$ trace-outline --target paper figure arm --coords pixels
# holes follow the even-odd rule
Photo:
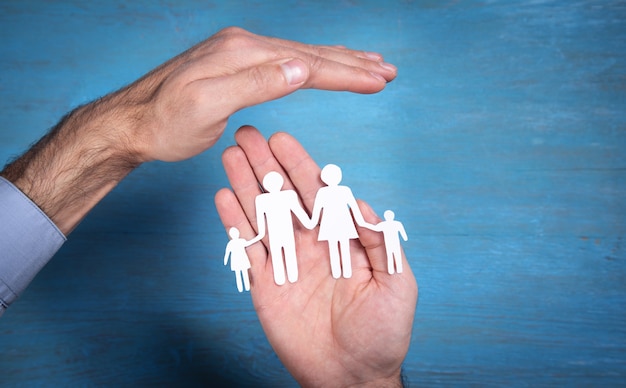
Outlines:
[[[244,245],[246,247],[250,246],[259,241],[264,237],[260,234],[250,240],[245,242]]]
[[[365,227],[374,231],[375,225],[366,222],[354,197],[351,191],[349,191],[348,201],[348,205],[351,210],[355,220],[358,226]]]
[[[226,247],[224,258],[224,265],[227,265],[231,251],[230,242],[229,242]]]
[[[254,240],[258,241],[264,237],[266,232],[265,227],[265,212],[263,208],[263,202],[259,201],[257,196],[257,201],[255,202],[256,212],[257,229],[258,233],[257,237]]]
[[[307,214],[296,199],[294,202],[294,206],[292,206],[292,210],[293,212],[300,221],[306,228],[310,230],[314,228],[317,223],[318,222],[313,222],[313,220],[309,218],[308,214]]]
[[[378,224],[371,224],[367,223],[363,226],[373,231],[380,232],[382,232],[383,228],[383,222],[379,222]]]
[[[319,219],[321,212],[321,207],[319,199],[318,201],[318,196],[316,196],[313,209],[310,220],[309,219],[309,224],[304,226],[308,229],[313,229],[319,223]]]
[[[398,222],[399,230],[400,233],[404,241],[408,241],[408,237],[404,227],[402,223]]]

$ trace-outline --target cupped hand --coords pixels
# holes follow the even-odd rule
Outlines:
[[[352,50],[339,46],[318,46],[256,35],[234,26],[225,29],[167,62],[111,97],[123,107],[123,113],[132,121],[127,125],[132,128],[128,143],[141,162],[153,160],[176,161],[191,157],[209,148],[220,138],[230,115],[243,108],[282,97],[301,88],[311,88],[362,93],[376,93],[397,75],[394,65],[384,63],[381,54]]]
[[[399,386],[401,365],[408,350],[417,298],[417,284],[403,253],[403,274],[388,275],[385,249],[382,234],[362,227],[358,228],[359,240],[352,240],[351,250],[353,273],[350,279],[334,279],[331,275],[327,242],[317,242],[317,228],[310,230],[297,223],[295,229],[299,270],[300,276],[298,282],[277,286],[274,282],[267,237],[247,249],[251,264],[251,295],[261,323],[270,343],[281,360],[296,380],[305,386],[329,386],[336,387],[362,385],[380,386]],[[317,190],[321,187],[320,169],[298,142],[288,134],[278,132],[268,141],[253,127],[241,127],[235,135],[237,145],[226,150],[222,161],[233,190],[223,189],[216,194],[215,202],[221,219],[227,229],[234,226],[241,230],[241,236],[249,240],[256,236],[255,199],[260,192],[259,183],[268,171],[278,171],[285,179],[284,189],[296,189],[306,210],[310,213]],[[366,223],[377,224],[380,220],[368,205],[358,201]]]

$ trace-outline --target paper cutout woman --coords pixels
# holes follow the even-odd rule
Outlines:
[[[383,233],[387,257],[388,271],[389,274],[394,274],[394,261],[395,263],[395,272],[400,273],[403,271],[402,264],[401,243],[400,245],[399,233],[401,235],[404,241],[408,241],[408,237],[404,228],[401,222],[394,220],[395,215],[393,211],[388,210],[384,212],[384,217],[385,221],[382,221],[376,225],[372,229]]]
[[[250,285],[248,273],[248,270],[251,266],[246,250],[247,247],[258,241],[258,238],[248,241],[239,237],[241,232],[235,227],[231,227],[229,230],[229,234],[231,238],[226,247],[224,259],[224,265],[227,265],[230,255],[231,266],[231,270],[235,272],[237,287],[238,291],[242,292],[245,286],[246,291],[250,291]]]
[[[342,269],[344,278],[350,278],[352,274],[350,250],[350,239],[359,238],[352,217],[353,216],[359,226],[373,226],[366,223],[362,215],[350,188],[346,186],[340,186],[342,175],[341,169],[333,164],[328,164],[321,170],[321,179],[327,186],[319,189],[316,195],[311,221],[312,226],[320,222],[318,241],[328,241],[332,276],[336,279],[342,276]]]

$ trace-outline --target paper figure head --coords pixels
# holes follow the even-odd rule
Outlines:
[[[277,192],[281,190],[284,182],[283,178],[278,172],[272,171],[265,175],[263,182],[263,187],[269,192]]]
[[[388,221],[389,221],[393,220],[395,216],[394,212],[390,210],[386,210],[384,213],[384,219]]]
[[[328,164],[322,169],[321,174],[321,179],[325,184],[329,186],[333,186],[337,185],[341,182],[342,176],[341,168],[336,165],[332,164]]]
[[[235,227],[231,227],[228,232],[231,239],[236,239],[240,237],[240,231]]]

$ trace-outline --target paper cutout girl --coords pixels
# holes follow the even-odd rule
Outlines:
[[[408,241],[408,237],[404,228],[401,222],[394,220],[395,215],[393,211],[389,210],[384,212],[384,217],[385,221],[382,221],[373,227],[372,229],[383,233],[387,257],[388,271],[389,274],[394,274],[394,261],[395,263],[395,272],[402,273],[402,258],[399,234],[401,235],[404,241]]]
[[[350,278],[352,274],[350,250],[350,239],[356,239],[358,236],[352,216],[359,226],[373,226],[366,223],[362,215],[350,188],[346,186],[340,186],[342,175],[341,169],[333,164],[328,164],[321,170],[321,179],[327,186],[319,189],[316,195],[311,220],[312,226],[320,222],[318,241],[328,241],[332,276],[336,279],[342,276],[342,269],[344,278]]]
[[[235,272],[237,287],[238,291],[242,292],[244,288],[248,292],[250,289],[250,285],[248,273],[248,270],[251,266],[246,250],[247,247],[258,241],[256,238],[249,241],[239,237],[241,232],[235,227],[231,227],[229,230],[229,234],[231,238],[226,247],[224,259],[224,265],[227,265],[230,255],[231,266],[231,270]]]

